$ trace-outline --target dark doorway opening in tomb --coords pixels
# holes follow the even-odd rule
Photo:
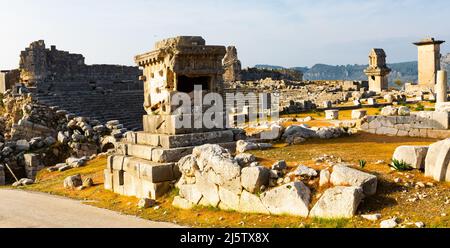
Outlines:
[[[177,91],[181,92],[190,93],[194,91],[195,84],[196,85],[202,86],[202,90],[206,91],[210,91],[210,86],[211,78],[208,76],[193,77],[185,76],[178,76],[177,79]]]

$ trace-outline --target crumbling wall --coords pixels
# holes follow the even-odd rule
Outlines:
[[[55,106],[51,107],[46,105],[39,104],[30,93],[26,94],[14,95],[8,90],[4,96],[3,102],[4,108],[1,110],[5,113],[1,122],[4,127],[0,136],[0,164],[10,168],[18,178],[25,177],[33,179],[37,172],[45,166],[54,165],[63,161],[69,156],[78,157],[89,157],[100,152],[102,145],[102,141],[107,137],[111,136],[111,139],[120,139],[127,130],[117,121],[113,121],[103,124],[100,121],[84,117],[77,116]],[[11,173],[6,172],[6,181],[11,182],[13,179]]]
[[[422,112],[412,113],[408,116],[367,116],[361,125],[361,130],[369,133],[392,136],[406,136],[413,137],[434,138],[438,138],[442,139],[450,136],[449,123],[449,112],[421,111]]]
[[[104,81],[109,82],[137,82],[141,73],[138,67],[117,65],[86,65],[84,56],[80,54],[74,54],[64,51],[57,50],[55,46],[51,46],[51,48],[47,49],[43,40],[31,43],[29,47],[22,51],[20,57],[20,77],[21,81],[26,83],[27,86],[34,86],[39,82],[84,82],[95,83]]]

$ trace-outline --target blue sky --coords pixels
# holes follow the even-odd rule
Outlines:
[[[450,41],[450,30],[448,24],[450,9],[450,1],[441,0],[369,0],[365,1],[359,0],[271,0],[193,0],[187,1],[177,0],[127,0],[0,0],[0,26],[2,34],[0,41],[0,70],[18,67],[19,54],[32,40],[45,39],[47,46],[54,44],[59,49],[85,54],[87,64],[122,64],[133,65],[133,55],[151,50],[155,41],[168,37],[180,35],[202,35],[208,44],[221,45],[235,45],[238,49],[239,56],[244,66],[251,66],[255,64],[271,64],[287,66],[311,66],[317,63],[338,64],[367,63],[369,50],[373,47],[385,48],[389,63],[416,60],[417,52],[411,42],[430,36]],[[442,47],[442,53],[450,52],[450,44],[444,43]]]

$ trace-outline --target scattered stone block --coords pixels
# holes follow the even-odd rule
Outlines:
[[[293,182],[275,188],[261,194],[261,199],[262,203],[268,210],[271,214],[276,215],[282,215],[284,214],[296,216],[307,217],[309,212],[308,206],[310,201],[311,190],[301,182]]]
[[[339,110],[326,110],[325,113],[326,116],[325,117],[326,120],[338,120],[339,118]]]
[[[309,167],[302,165],[301,165],[297,167],[294,172],[294,175],[298,176],[302,176],[315,177],[318,175],[317,171]]]
[[[428,152],[425,159],[425,176],[430,177],[437,181],[445,181],[450,182],[450,138],[434,143],[429,146]]]
[[[248,166],[252,163],[256,161],[256,159],[254,155],[253,154],[245,153],[241,153],[235,156],[235,158],[236,162],[240,165],[238,166],[244,167]]]
[[[330,183],[330,178],[331,172],[330,174],[329,170],[321,170],[320,175],[319,186],[321,187],[326,185]]]
[[[401,146],[397,147],[393,155],[393,159],[395,159],[399,161],[403,161],[407,163],[412,167],[418,169],[424,169],[425,167],[425,159],[428,151],[428,147],[426,146]]]
[[[333,188],[326,190],[318,201],[311,210],[310,217],[323,218],[329,219],[342,218],[350,218],[354,216],[359,205],[364,196],[362,188],[358,187],[352,187],[338,186]]]
[[[269,179],[270,173],[269,169],[266,168],[262,166],[257,166],[259,167],[247,167],[242,169],[241,174],[241,183],[245,190],[246,189],[249,193],[254,193],[260,190],[261,186],[267,186],[269,183]]]
[[[64,188],[69,189],[74,189],[80,186],[82,186],[83,182],[80,174],[78,174],[76,175],[70,176],[65,178],[64,181],[63,186],[64,184]]]
[[[353,110],[352,113],[352,119],[361,119],[367,115],[367,110]]]
[[[380,226],[380,228],[393,228],[397,227],[398,223],[397,222],[397,218],[392,218],[390,219],[381,221]]]
[[[193,204],[187,200],[179,196],[175,196],[173,202],[172,201],[172,206],[176,207],[176,208],[188,210],[193,208],[194,206],[194,204]]]
[[[398,114],[398,109],[392,106],[387,106],[383,108],[381,112],[381,115],[386,116],[397,116]]]
[[[380,219],[381,218],[381,214],[367,214],[365,215],[361,215],[361,217],[367,220],[374,221],[376,221]]]
[[[350,186],[361,187],[363,190],[365,195],[373,195],[376,193],[377,185],[377,177],[373,175],[342,165],[335,165],[333,169],[330,180],[333,185],[338,186]]]

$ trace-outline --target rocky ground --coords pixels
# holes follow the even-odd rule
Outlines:
[[[192,210],[180,210],[172,207],[173,198],[179,193],[175,191],[158,201],[156,205],[146,209],[140,209],[136,198],[120,196],[103,189],[103,172],[106,162],[106,156],[100,156],[92,161],[88,162],[87,166],[63,172],[54,172],[42,171],[38,176],[38,183],[24,188],[39,191],[85,200],[93,205],[139,216],[143,218],[159,221],[164,221],[196,227],[379,227],[382,221],[397,218],[398,227],[414,227],[418,226],[433,227],[450,227],[450,183],[438,183],[424,177],[420,171],[397,172],[390,169],[388,163],[396,147],[403,145],[427,145],[434,142],[434,140],[411,138],[378,136],[369,134],[358,134],[352,136],[328,140],[312,139],[298,145],[287,146],[281,143],[268,150],[251,151],[263,165],[269,166],[278,160],[286,160],[288,165],[292,168],[302,164],[318,170],[330,163],[341,161],[352,164],[358,169],[358,160],[364,160],[368,163],[362,170],[377,175],[379,183],[377,193],[363,200],[357,211],[357,216],[350,219],[327,220],[282,216],[272,216],[222,211],[209,207],[196,207]],[[91,187],[80,189],[64,190],[63,179],[77,174],[92,178],[94,183]],[[318,178],[312,180],[308,184],[315,196],[320,195],[323,190],[318,187]],[[366,214],[371,216],[365,217],[378,220],[367,220],[361,216]],[[311,206],[316,202],[318,197],[313,197]]]

